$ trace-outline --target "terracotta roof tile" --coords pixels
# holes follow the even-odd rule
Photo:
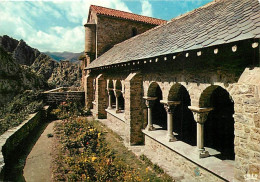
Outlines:
[[[163,20],[155,18],[139,15],[131,13],[118,10],[102,7],[101,6],[91,5],[90,8],[93,12],[94,11],[98,14],[110,16],[117,17],[125,19],[127,19],[142,22],[150,24],[158,25],[168,22],[165,20]]]
[[[116,45],[91,63],[88,68],[98,67],[113,64],[154,57],[160,55],[174,53],[218,45],[253,38],[260,38],[260,5],[258,0],[216,0],[204,6],[179,17],[173,19],[165,24],[157,26],[156,27]]]

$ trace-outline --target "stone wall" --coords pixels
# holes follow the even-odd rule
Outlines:
[[[178,174],[183,174],[184,172],[184,175],[177,177],[180,179],[178,180],[185,179],[185,181],[199,181],[203,182],[210,181],[215,182],[226,181],[221,178],[220,177],[213,174],[200,166],[199,166],[191,161],[180,155],[174,151],[169,149],[153,139],[146,135],[145,138],[145,149],[144,154],[148,154],[147,157],[151,159],[152,163],[156,158],[164,158],[172,164],[171,166],[176,166],[176,171],[182,171]],[[156,154],[157,155],[149,156],[149,151],[153,151],[153,155],[155,152]]]
[[[241,181],[245,179],[245,175],[258,175],[258,180],[260,180],[260,100],[259,96],[260,86],[260,68],[255,68],[253,69],[246,69],[239,79],[238,84],[236,84],[230,92],[233,96],[235,104],[235,112],[234,116],[235,120],[235,149],[236,157],[235,174],[237,179]]]
[[[85,100],[85,92],[83,91],[71,91],[67,90],[62,87],[62,88],[55,89],[48,91],[44,92],[44,97],[45,103],[50,104],[58,104],[62,102],[73,101],[78,102],[83,104]]]
[[[126,131],[127,132],[130,139],[130,144],[134,145],[137,144],[143,144],[144,140],[144,137],[141,131],[144,127],[143,122],[144,124],[143,111],[143,100],[142,95],[143,97],[142,86],[142,75],[137,73],[132,73],[126,78],[125,83],[125,116],[127,123],[127,125],[129,125],[130,130]]]
[[[128,39],[132,37],[132,29],[135,28],[137,29],[137,34],[143,33],[144,32],[156,26],[157,25],[153,25],[140,22],[123,19],[118,18],[99,15],[98,16],[98,21],[97,19],[98,24],[97,29],[97,56],[99,56],[105,52],[109,49],[114,45]]]
[[[4,134],[0,136],[0,181],[3,180],[4,170],[5,163],[6,163],[11,159],[15,152],[26,139],[28,139],[29,134],[42,122],[46,122],[44,121],[47,117],[47,115],[49,111],[49,106],[45,106],[42,110],[34,114],[31,114],[27,120],[26,120],[18,126],[8,130]]]

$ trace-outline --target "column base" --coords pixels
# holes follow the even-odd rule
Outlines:
[[[178,140],[172,135],[168,135],[167,134],[166,139],[168,142],[173,142]]]
[[[116,110],[116,113],[121,113],[121,110]]]
[[[148,126],[144,129],[147,131],[152,131],[156,129],[151,125],[149,126]]]
[[[210,156],[209,152],[204,149],[203,150],[199,150],[199,158],[205,158]]]
[[[110,110],[113,108],[111,107],[106,108]]]

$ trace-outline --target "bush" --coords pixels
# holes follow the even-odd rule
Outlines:
[[[110,149],[104,139],[103,133],[99,131],[84,119],[79,118],[75,119],[70,119],[63,120],[63,121],[55,127],[55,132],[59,137],[62,148],[61,147],[62,154],[59,154],[55,160],[56,166],[54,172],[54,180],[77,181],[138,181],[134,170],[120,159],[116,158],[115,153],[112,149]],[[61,180],[61,175],[63,177]]]
[[[36,112],[40,110],[43,106],[43,102],[40,91],[26,91],[23,93],[18,95],[8,104],[4,107],[0,109],[0,118],[2,118],[0,121],[0,135],[2,134],[10,128],[17,126],[25,120],[28,115]]]

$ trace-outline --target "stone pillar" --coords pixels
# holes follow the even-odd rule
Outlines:
[[[113,93],[109,88],[108,92],[109,100],[108,109],[112,109],[112,95]]]
[[[84,79],[85,84],[84,82],[85,99],[85,105],[86,109],[91,109],[93,107],[92,104],[94,92],[93,84],[93,80],[94,78],[92,76],[88,75],[86,75]]]
[[[115,94],[116,98],[116,112],[119,113],[120,112],[119,109],[119,97],[120,97],[122,93],[121,90],[114,89]]]
[[[95,96],[96,106],[96,111],[95,111],[97,115],[98,119],[105,119],[106,117],[106,113],[105,109],[107,108],[107,97],[106,86],[106,82],[105,77],[101,74],[97,76],[96,81],[96,92]]]
[[[170,142],[171,142],[178,140],[174,137],[173,132],[173,116],[175,108],[180,104],[180,101],[164,101],[162,100],[159,102],[163,103],[167,113],[167,134],[166,139]]]
[[[197,146],[199,153],[199,158],[204,158],[209,156],[209,152],[205,150],[204,145],[204,124],[207,119],[208,113],[214,108],[200,108],[192,106],[189,106],[189,109],[193,112],[194,118],[197,123]]]
[[[148,120],[146,130],[150,131],[154,130],[153,124],[152,121],[152,108],[154,104],[156,99],[158,98],[156,97],[144,97],[144,98],[146,101],[146,105],[148,109]]]

